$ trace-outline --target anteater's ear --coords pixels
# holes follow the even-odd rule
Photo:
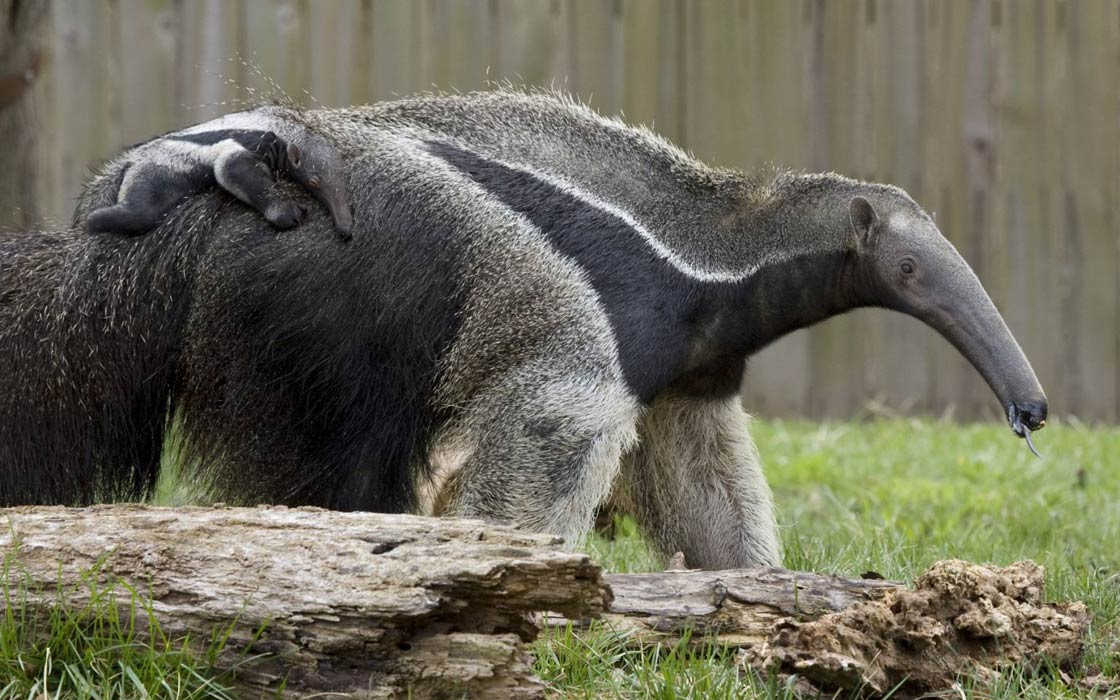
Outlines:
[[[860,244],[870,243],[878,230],[880,221],[878,216],[872,204],[865,198],[861,196],[856,196],[851,199],[849,206],[849,213],[851,226]]]
[[[295,143],[289,143],[287,147],[287,159],[292,168],[300,168],[302,164],[302,159],[303,155],[301,149]]]

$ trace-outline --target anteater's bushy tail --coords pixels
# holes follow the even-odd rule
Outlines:
[[[165,226],[145,237],[91,236],[80,230],[44,232],[0,232],[0,506],[34,503],[85,504],[101,498],[142,496],[154,486],[176,380],[175,371],[189,304],[191,276],[203,238],[182,234],[190,226]],[[190,217],[189,205],[176,212],[176,218]]]
[[[382,156],[350,160],[348,193],[355,212],[354,240],[340,243],[329,216],[292,183],[278,182],[284,196],[308,201],[308,217],[297,230],[279,235],[259,214],[219,191],[185,199],[152,231],[136,237],[87,234],[82,225],[89,211],[114,201],[123,165],[113,162],[87,186],[70,231],[0,233],[0,506],[35,503],[78,503],[144,496],[155,485],[166,435],[173,421],[180,449],[174,454],[183,470],[224,500],[386,511],[405,511],[415,504],[415,483],[429,445],[455,409],[434,400],[442,368],[463,317],[462,279],[468,262],[466,237],[460,218],[448,215],[442,199],[427,197],[422,164],[401,162],[391,149]]]

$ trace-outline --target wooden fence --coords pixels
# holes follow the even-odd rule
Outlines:
[[[337,105],[367,102],[427,89],[474,90],[500,80],[568,89],[603,111],[647,123],[710,162],[748,169],[770,162],[895,183],[912,192],[976,268],[1047,387],[1054,413],[1114,422],[1120,414],[1120,276],[1120,0],[332,0],[59,0],[55,7],[45,115],[50,183],[45,211],[64,221],[87,168],[130,142],[267,97],[276,87],[301,100]],[[745,394],[749,408],[765,415],[847,416],[873,405],[969,417],[995,414],[995,402],[980,378],[943,340],[914,320],[867,309],[782,340],[753,363]]]

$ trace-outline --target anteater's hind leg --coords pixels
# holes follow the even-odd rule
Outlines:
[[[115,205],[96,209],[87,216],[86,226],[90,233],[142,234],[158,226],[166,213],[175,206],[177,202],[190,193],[190,188],[180,174],[169,171],[164,167],[139,164],[128,168],[122,181],[120,192],[121,201]]]
[[[135,202],[123,202],[114,206],[98,209],[90,213],[87,219],[87,230],[91,233],[141,234],[155,228],[162,219],[164,212]]]
[[[250,151],[238,150],[221,156],[215,164],[215,176],[219,184],[235,197],[256,209],[274,226],[281,229],[296,227],[306,215],[306,207],[296,202],[279,196],[274,189],[272,172],[262,158]]]

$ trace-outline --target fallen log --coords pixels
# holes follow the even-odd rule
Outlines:
[[[0,543],[12,564],[9,577],[28,577],[41,594],[31,602],[44,610],[55,602],[59,585],[69,591],[67,604],[82,605],[86,572],[95,569],[100,579],[118,579],[145,593],[165,633],[207,639],[212,629],[234,625],[226,653],[236,659],[245,651],[270,654],[238,676],[243,698],[270,696],[284,680],[295,698],[308,693],[343,693],[352,698],[438,697],[537,698],[545,691],[532,672],[527,644],[536,638],[543,612],[582,622],[599,617],[636,647],[676,641],[688,630],[694,639],[742,649],[742,661],[761,672],[805,678],[819,691],[860,690],[897,697],[947,689],[964,671],[985,679],[1014,664],[1030,666],[1046,661],[1060,667],[1076,664],[1090,619],[1083,603],[1043,604],[1043,569],[1027,561],[1000,569],[961,562],[939,562],[909,588],[898,582],[844,578],[776,569],[711,572],[684,571],[606,576],[584,555],[561,551],[561,540],[476,521],[280,508],[155,508],[140,506],[103,506],[85,509],[23,508],[0,510]]]
[[[603,616],[606,626],[620,632],[633,646],[648,646],[660,642],[674,642],[687,632],[692,638],[734,647],[748,648],[768,641],[777,623],[790,619],[811,620],[831,612],[842,610],[862,601],[880,599],[886,592],[903,587],[902,582],[853,579],[773,568],[718,571],[672,571],[644,574],[612,574],[604,577],[615,597]]]
[[[1020,666],[1029,673],[1045,666],[1070,668],[1079,663],[1091,616],[1082,602],[1051,604],[1043,603],[1043,568],[1028,560],[1000,568],[951,560],[938,562],[914,581],[914,588],[889,591],[880,600],[864,601],[809,622],[788,620],[777,626],[768,642],[746,652],[745,659],[750,665],[784,674],[795,673],[817,687],[900,697],[913,697],[950,689],[962,674],[983,682],[993,681],[1005,670]]]
[[[327,511],[307,508],[162,508],[122,505],[85,508],[19,508],[0,510],[0,546],[8,555],[10,579],[31,580],[34,605],[44,610],[56,601],[55,590],[65,587],[68,605],[85,605],[89,590],[83,578],[93,569],[101,580],[117,579],[150,596],[153,611],[167,634],[208,640],[213,629],[233,626],[227,652],[230,664],[246,650],[268,654],[237,675],[242,698],[270,697],[285,680],[288,698],[311,693],[341,693],[350,698],[443,697],[538,698],[544,689],[533,673],[527,646],[538,634],[535,612],[556,611],[575,619],[600,614],[610,596],[596,565],[584,555],[562,551],[560,538],[526,533],[477,521]],[[116,592],[127,605],[129,595],[122,585]]]
[[[1027,560],[1003,568],[958,561],[938,561],[909,588],[900,582],[841,578],[776,569],[617,575],[605,576],[615,596],[604,616],[605,623],[638,647],[677,640],[688,630],[694,639],[741,648],[741,661],[755,670],[781,677],[797,676],[811,693],[840,691],[905,698],[949,690],[962,674],[989,681],[1008,668],[1073,667],[1079,662],[1090,617],[1083,603],[1043,603],[1043,568]]]

